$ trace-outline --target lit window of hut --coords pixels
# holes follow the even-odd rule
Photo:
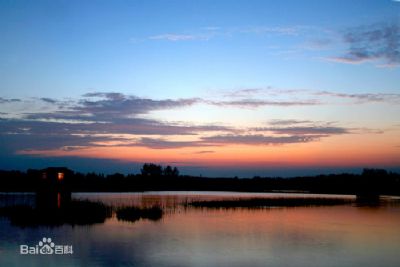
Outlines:
[[[58,180],[61,181],[64,179],[64,173],[62,172],[58,172]]]

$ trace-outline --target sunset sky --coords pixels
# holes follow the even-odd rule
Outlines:
[[[66,166],[78,171],[139,173],[141,164],[148,162],[177,166],[183,174],[221,176],[286,176],[359,171],[365,167],[378,167],[400,172],[400,1],[387,0],[331,1],[238,1],[21,1],[1,0],[0,5],[0,169],[19,169]]]

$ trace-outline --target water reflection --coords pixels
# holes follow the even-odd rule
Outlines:
[[[64,224],[75,225],[89,225],[99,223],[103,223],[107,218],[111,217],[111,211],[109,207],[101,203],[86,201],[70,201],[62,205],[59,205],[62,199],[58,198],[54,208],[53,204],[44,206],[38,205],[34,207],[26,205],[9,206],[0,208],[0,215],[8,218],[13,226],[26,227],[48,226],[52,227],[56,226],[60,226]]]
[[[70,225],[89,225],[103,223],[109,218],[115,215],[118,220],[122,221],[135,222],[141,219],[146,219],[154,221],[160,220],[163,215],[163,211],[161,207],[157,206],[148,207],[130,206],[115,207],[110,205],[107,205],[99,201],[81,200],[71,200],[71,195],[54,192],[55,193],[37,194],[34,201],[27,204],[23,202],[16,202],[21,204],[13,204],[14,202],[8,205],[0,206],[0,216],[7,217],[13,226],[24,227],[31,227],[46,226],[53,227],[60,226],[65,224]]]
[[[342,205],[352,205],[360,208],[364,207],[379,208],[390,205],[398,205],[399,201],[392,198],[383,198],[377,200],[355,198],[354,196],[290,194],[258,194],[215,192],[158,192],[153,193],[103,193],[99,194],[87,193],[73,194],[73,195],[57,193],[53,194],[39,194],[35,196],[22,194],[18,196],[0,194],[0,216],[7,217],[13,226],[26,227],[49,226],[54,227],[64,225],[87,225],[100,224],[111,218],[115,218],[119,221],[136,223],[140,220],[158,221],[166,214],[170,216],[181,212],[186,213],[197,207],[208,208],[218,208],[229,209],[233,208],[248,209],[255,209],[269,207],[283,207],[287,208],[296,207]],[[208,214],[205,210],[202,214]]]
[[[141,208],[133,206],[132,207],[128,207],[118,208],[116,212],[116,216],[118,220],[123,221],[135,222],[141,219],[148,219],[153,221],[157,221],[161,219],[163,214],[163,210],[158,206],[154,206],[149,208]]]
[[[341,267],[356,266],[371,267],[380,266],[385,267],[400,266],[400,258],[398,254],[400,239],[400,201],[393,198],[382,199],[379,206],[361,206],[357,204],[344,205],[285,208],[253,209],[244,208],[232,209],[198,209],[184,204],[196,201],[206,201],[244,199],[250,199],[255,197],[278,198],[283,195],[221,193],[154,193],[110,194],[106,193],[90,194],[72,194],[72,200],[58,204],[58,198],[50,205],[36,205],[34,197],[27,201],[26,196],[21,196],[22,200],[11,201],[14,196],[3,197],[8,206],[21,219],[0,219],[0,266],[120,266],[218,266],[224,267],[241,266],[286,266],[313,267],[322,266]],[[44,236],[50,237],[57,242],[74,245],[74,254],[67,257],[48,256],[42,257],[17,254],[19,244],[35,244]],[[78,222],[74,216],[79,215],[81,219],[95,216],[90,213],[97,209],[100,216],[95,220]],[[348,199],[356,203],[355,197],[347,196],[327,196]],[[37,218],[28,224],[26,220],[29,214]],[[6,211],[4,203],[0,203],[2,214]]]

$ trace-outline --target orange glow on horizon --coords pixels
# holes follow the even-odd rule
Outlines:
[[[56,157],[69,156],[108,159],[130,162],[141,162],[170,163],[177,166],[206,166],[215,167],[219,166],[250,167],[309,167],[332,167],[339,166],[344,167],[377,165],[384,166],[393,166],[400,165],[400,149],[392,145],[388,140],[395,141],[395,136],[387,136],[387,138],[371,134],[354,137],[349,135],[337,136],[314,142],[279,145],[230,145],[202,147],[173,148],[169,149],[155,149],[136,146],[112,146],[86,147],[74,150],[19,151],[20,154],[41,155]]]

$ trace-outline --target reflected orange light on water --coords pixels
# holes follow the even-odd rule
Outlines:
[[[309,207],[257,209],[253,210],[245,209],[190,209],[183,212],[177,212],[170,214],[165,214],[160,222],[152,222],[148,220],[139,221],[134,224],[123,223],[132,239],[137,237],[139,228],[144,233],[152,233],[157,230],[166,236],[170,236],[175,238],[159,240],[155,249],[158,253],[172,255],[187,255],[192,255],[191,261],[197,261],[193,252],[197,252],[199,261],[204,262],[204,257],[209,258],[213,261],[222,258],[233,262],[243,260],[244,255],[249,257],[249,262],[255,261],[261,263],[271,259],[280,263],[283,259],[296,258],[296,252],[307,261],[311,258],[316,260],[312,266],[324,266],[324,260],[330,260],[341,261],[335,256],[340,255],[347,260],[360,257],[364,258],[386,255],[393,258],[396,253],[393,249],[397,248],[400,243],[400,215],[398,207],[378,207],[374,208],[347,206],[336,206],[334,207]],[[111,229],[117,226],[121,226],[121,222],[113,219],[107,221],[105,226]],[[347,255],[344,251],[351,251],[351,256]],[[178,249],[176,241],[180,244]]]

